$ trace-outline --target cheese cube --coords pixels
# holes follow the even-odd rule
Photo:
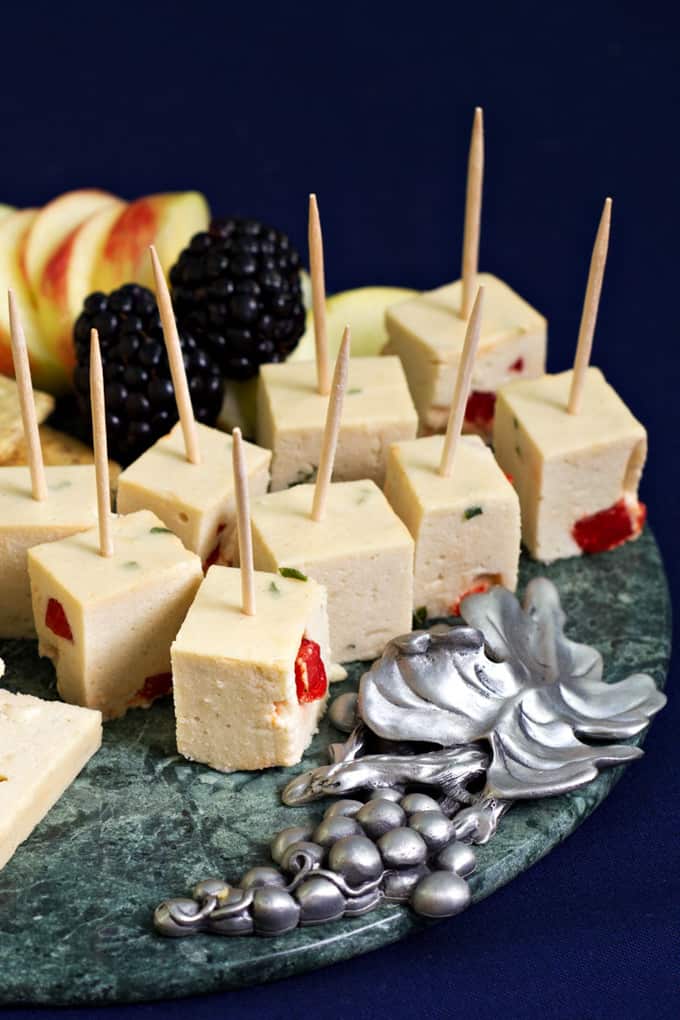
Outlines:
[[[33,500],[29,468],[20,466],[0,468],[0,577],[2,588],[0,604],[0,638],[35,638],[27,559],[28,549],[37,544],[55,541],[93,526],[97,519],[97,508],[94,469],[88,465],[45,467],[49,498],[41,501]]]
[[[467,322],[459,316],[462,294],[462,281],[458,281],[389,307],[386,312],[386,327],[389,339],[383,353],[398,355],[401,359],[419,417],[421,433],[426,434],[445,431],[461,356]],[[477,282],[485,287],[481,333],[466,411],[465,430],[487,435],[491,429],[495,393],[500,385],[513,378],[540,376],[545,370],[547,323],[543,317],[506,284],[493,275],[482,273]]]
[[[390,451],[384,495],[407,526],[415,541],[414,578],[414,610],[424,609],[428,617],[457,614],[460,599],[467,593],[483,591],[497,583],[513,591],[516,587],[520,546],[520,506],[515,490],[495,461],[492,453],[477,436],[462,436],[457,446],[451,476],[443,477],[438,472],[444,441],[443,436],[434,436],[394,445]]]
[[[567,407],[573,372],[567,372],[509,384],[499,392],[494,430],[494,448],[501,467],[512,475],[521,502],[523,542],[532,556],[544,562],[609,548],[639,534],[644,520],[644,507],[638,503],[637,491],[647,453],[647,433],[596,367],[587,369],[582,409],[578,415],[568,414]]]
[[[129,707],[145,707],[170,688],[170,647],[200,584],[202,573],[199,557],[185,549],[181,543],[149,510],[112,519],[114,556],[100,556],[97,529],[29,550],[29,569],[33,607],[41,655],[54,660],[59,693],[66,702],[99,709],[107,719],[122,716]]]
[[[180,423],[146,451],[121,474],[118,483],[117,510],[123,515],[142,509],[152,510],[182,541],[186,548],[196,553],[206,565],[216,559],[221,541],[228,547],[232,544],[236,525],[231,436],[201,424],[197,424],[201,461],[197,466],[186,459]],[[256,496],[267,492],[271,452],[249,443],[243,443],[251,495]]]
[[[327,589],[332,659],[341,662],[378,657],[390,639],[411,630],[413,578],[413,541],[407,529],[391,508],[383,494],[372,480],[363,480],[331,484],[325,518],[317,523],[311,519],[314,485],[302,485],[263,497],[252,504],[252,524],[255,567],[269,572],[292,567],[313,578]]]
[[[65,791],[101,744],[102,733],[101,716],[98,712],[0,690],[0,870],[8,862],[20,843],[24,841]]]
[[[326,591],[313,581],[292,580],[276,574],[255,572],[256,616],[242,613],[240,570],[214,565],[209,571],[172,647],[173,687],[177,725],[177,749],[184,756],[222,771],[245,770],[291,765],[299,762],[315,731],[326,704],[329,659]],[[316,659],[313,686],[305,685],[305,664],[299,658],[304,638]]]
[[[381,487],[384,480],[387,451],[391,442],[416,437],[417,417],[401,364],[397,358],[368,357],[351,359],[341,427],[334,464],[333,479],[343,481],[371,478]],[[263,365],[259,373],[257,442],[273,451],[271,489],[277,491],[315,478],[319,461],[329,397],[318,394],[315,361]]]

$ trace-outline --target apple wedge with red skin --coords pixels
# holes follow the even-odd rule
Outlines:
[[[127,206],[113,224],[102,250],[92,278],[93,289],[108,293],[128,282],[135,282],[153,289],[153,278],[148,248],[151,244],[155,245],[161,264],[166,274],[195,233],[206,230],[209,224],[210,212],[205,196],[197,192],[178,192],[157,194],[138,199]]]
[[[0,374],[13,375],[7,290],[13,290],[23,326],[29,353],[33,382],[36,387],[54,393],[62,392],[70,386],[70,376],[51,349],[44,341],[40,327],[37,311],[30,290],[24,268],[24,256],[26,239],[39,214],[39,210],[28,209],[8,213],[0,219]]]
[[[75,364],[75,354],[73,342],[73,326],[82,309],[84,300],[94,288],[92,280],[94,270],[113,225],[127,205],[122,200],[113,199],[108,204],[94,212],[72,230],[52,256],[44,268],[41,279],[41,288],[38,300],[41,326],[45,338],[56,358],[70,375]]]

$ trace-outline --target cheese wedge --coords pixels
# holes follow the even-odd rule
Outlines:
[[[39,640],[39,653],[55,662],[58,691],[65,701],[100,710],[106,719],[124,715],[129,707],[146,707],[157,697],[170,691],[170,648],[202,579],[201,561],[150,511],[141,511],[112,519],[114,556],[100,556],[97,528],[50,544],[37,546],[29,551],[29,569],[34,616]]]
[[[33,620],[27,558],[28,549],[38,544],[55,541],[92,527],[97,521],[97,508],[94,470],[91,465],[45,467],[49,497],[41,502],[32,498],[29,468],[22,466],[0,468],[0,638],[35,638],[36,632]]]
[[[462,296],[462,280],[452,283],[389,307],[386,312],[386,327],[389,339],[383,353],[399,355],[419,417],[421,433],[428,434],[445,431],[461,356],[467,322],[459,316]],[[488,434],[492,426],[494,399],[498,387],[514,378],[530,378],[542,375],[545,370],[547,327],[546,319],[500,279],[488,273],[480,273],[477,282],[485,288],[484,313],[478,351],[474,367],[464,426],[466,431]]]
[[[333,483],[329,489],[326,516],[317,523],[310,518],[314,489],[313,485],[302,485],[262,497],[252,503],[252,525],[254,560],[257,569],[274,572],[282,568],[293,568],[314,579],[327,589],[332,659],[339,662],[378,657],[391,637],[410,631],[413,590],[413,541],[406,527],[394,512],[376,484],[370,480]]]
[[[218,558],[220,546],[231,548],[236,527],[234,486],[232,469],[231,436],[202,424],[197,424],[201,461],[197,466],[186,459],[180,423],[159,440],[121,473],[118,482],[117,507],[119,513],[128,514],[141,509],[151,510],[181,539],[186,548],[196,553],[207,566]],[[243,443],[251,496],[263,495],[268,488],[271,452],[249,443]]]
[[[311,580],[303,581],[255,571],[256,616],[242,613],[240,570],[214,565],[208,572],[172,647],[173,688],[179,753],[192,760],[199,761],[221,771],[244,770],[291,765],[299,762],[317,727],[326,705],[327,671],[330,663],[325,589]]]
[[[334,464],[333,477],[336,481],[371,479],[381,486],[384,480],[387,451],[392,442],[416,437],[417,417],[399,358],[351,358],[341,426]],[[315,479],[319,461],[329,397],[318,394],[315,361],[262,365],[259,378],[257,442],[273,451],[271,489],[275,491]]]
[[[546,562],[608,548],[639,535],[644,521],[644,509],[636,496],[647,452],[647,433],[597,368],[591,367],[587,371],[581,413],[574,415],[566,411],[573,372],[569,371],[506,385],[499,391],[494,432],[494,451],[503,470],[511,474],[521,503],[523,541],[533,558]]]
[[[101,744],[103,723],[99,712],[0,690],[0,870],[8,862],[17,848],[31,833],[72,782]]]
[[[461,599],[466,593],[483,591],[498,583],[512,591],[516,589],[520,546],[520,507],[516,492],[496,462],[491,451],[478,436],[462,436],[457,446],[451,475],[443,478],[438,472],[444,440],[443,436],[432,436],[394,445],[390,451],[384,495],[408,528],[415,542],[414,575],[414,609],[430,617],[456,614]]]

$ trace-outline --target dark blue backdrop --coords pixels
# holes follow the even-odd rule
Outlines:
[[[381,282],[429,288],[458,274],[465,162],[472,107],[484,105],[487,135],[482,264],[509,281],[550,318],[550,369],[566,367],[575,341],[589,253],[604,194],[614,195],[614,224],[594,358],[650,430],[651,446],[643,492],[677,592],[680,366],[678,225],[678,26],[673,3],[416,3],[201,3],[29,4],[15,0],[3,7],[0,113],[5,145],[0,167],[0,200],[28,206],[80,185],[98,185],[128,196],[190,186],[204,190],[216,211],[249,213],[283,227],[304,247],[306,193],[318,191],[324,224],[329,289]],[[670,682],[671,703],[654,726],[645,759],[632,768],[600,810],[563,846],[495,896],[455,920],[372,955],[286,982],[191,1002],[111,1009],[105,1014],[159,1018],[218,1016],[315,1017],[423,1017],[677,1018],[680,1013],[678,706],[676,668]]]

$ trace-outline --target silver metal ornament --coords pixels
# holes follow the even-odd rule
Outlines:
[[[203,933],[225,935],[280,935],[297,927],[362,915],[382,902],[407,903],[418,915],[433,919],[454,916],[471,902],[468,878],[476,866],[474,844],[483,844],[493,836],[504,814],[516,800],[559,795],[591,781],[602,768],[634,760],[643,753],[638,747],[614,742],[639,734],[667,700],[646,674],[635,674],[613,685],[603,682],[603,662],[597,650],[567,639],[557,588],[544,578],[528,585],[523,610],[515,597],[500,587],[462,601],[462,625],[438,626],[394,639],[360,681],[359,694],[342,694],[329,708],[330,719],[347,740],[328,745],[329,764],[295,776],[281,793],[284,804],[299,805],[330,796],[338,797],[317,825],[291,826],[275,835],[269,847],[276,867],[252,867],[236,888],[216,877],[195,884],[191,896],[162,901],[153,914],[157,932],[174,938]]]
[[[399,803],[384,799],[376,799],[363,805],[355,817],[366,834],[373,839],[377,839],[390,830],[403,826],[406,822],[406,813]]]

